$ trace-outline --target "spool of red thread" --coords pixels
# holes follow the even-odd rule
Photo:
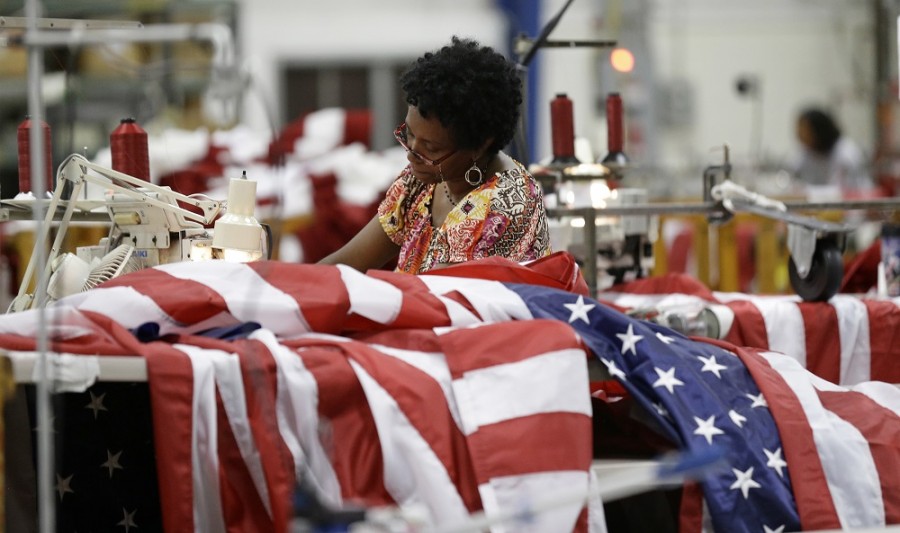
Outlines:
[[[555,98],[551,101],[551,128],[553,152],[553,163],[576,163],[574,143],[574,133],[573,104],[566,94],[557,94]]]
[[[18,126],[17,135],[19,186],[19,192],[30,192],[32,188],[32,170],[30,148],[30,131],[32,124],[31,116],[26,116],[25,120]],[[52,156],[51,133],[49,125],[42,120],[40,126],[43,132],[44,168],[46,179],[45,191],[53,191],[53,177]]]
[[[602,161],[603,164],[612,169],[617,175],[617,177],[623,177],[616,170],[625,167],[629,162],[627,157],[623,150],[623,112],[621,96],[617,93],[611,93],[607,97],[606,104],[608,139],[608,152]]]
[[[147,133],[139,126],[133,118],[124,118],[110,136],[112,159],[112,169],[146,181],[150,182],[148,143]]]
[[[623,134],[622,111],[622,101],[621,96],[617,93],[610,93],[607,98],[606,106],[608,125],[608,151],[614,153],[623,151]]]

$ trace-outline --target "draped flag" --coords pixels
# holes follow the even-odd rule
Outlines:
[[[628,309],[643,308],[687,308],[714,304],[727,316],[727,341],[739,346],[750,346],[787,354],[816,375],[834,383],[852,385],[872,380],[900,384],[900,365],[896,364],[900,342],[900,298],[882,300],[845,294],[837,294],[827,302],[803,302],[798,296],[782,295],[757,296],[740,293],[713,292],[686,275],[671,274],[655,278],[641,279],[599,294],[600,299]]]
[[[435,525],[464,523],[471,513],[483,510],[488,517],[511,513],[523,518],[505,531],[603,530],[599,502],[574,501],[543,513],[528,513],[550,494],[591,488],[592,433],[587,358],[596,358],[648,413],[651,427],[684,451],[721,447],[729,464],[702,479],[703,500],[714,530],[761,532],[900,523],[900,393],[890,385],[866,382],[850,390],[813,377],[792,359],[776,353],[690,339],[668,329],[628,317],[608,305],[546,283],[521,284],[523,266],[494,262],[467,264],[464,278],[447,273],[418,276],[373,271],[365,275],[344,267],[265,262],[243,265],[217,262],[172,264],[119,277],[96,289],[62,300],[51,310],[48,327],[54,351],[79,354],[133,354],[147,361],[160,499],[165,531],[264,530],[287,531],[291,515],[291,495],[298,478],[313,486],[323,500],[334,505],[392,505],[419,510]],[[36,326],[34,312],[0,317],[0,345],[8,350],[33,351]]]

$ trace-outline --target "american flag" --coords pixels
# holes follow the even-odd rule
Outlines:
[[[658,309],[717,305],[730,322],[725,340],[739,346],[750,346],[787,354],[816,375],[831,382],[843,385],[852,385],[872,380],[900,384],[900,366],[896,363],[900,350],[900,298],[885,299],[863,298],[848,294],[837,294],[827,302],[804,302],[796,295],[751,295],[743,293],[713,292],[691,277],[680,273],[639,280],[609,290],[597,296],[602,300],[627,309]]]
[[[51,310],[50,331],[54,351],[79,354],[131,354],[146,359],[162,521],[166,531],[266,530],[287,531],[291,516],[291,496],[298,478],[312,485],[323,500],[334,505],[392,506],[421,510],[433,524],[464,523],[471,513],[482,510],[489,516],[512,512],[526,518],[506,530],[521,531],[603,530],[602,510],[597,501],[576,502],[547,513],[522,513],[550,493],[592,488],[591,407],[586,358],[596,357],[651,417],[651,424],[684,451],[724,448],[729,466],[702,478],[702,508],[716,531],[785,531],[833,527],[857,527],[900,522],[900,417],[900,392],[883,383],[865,383],[848,390],[809,375],[795,360],[772,352],[688,339],[670,330],[631,318],[587,296],[541,284],[508,283],[535,278],[528,267],[494,262],[467,265],[458,278],[451,267],[441,275],[417,276],[375,271],[365,275],[348,268],[266,262],[244,265],[222,263],[165,265],[114,279],[97,289],[64,300]],[[34,350],[35,316],[30,312],[0,318],[0,347],[23,351]],[[144,528],[137,513],[126,527]]]

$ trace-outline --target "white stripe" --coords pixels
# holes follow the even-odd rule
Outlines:
[[[57,340],[66,340],[94,334],[97,328],[97,324],[87,318],[78,310],[69,306],[54,305],[45,309],[45,333],[48,339]],[[0,333],[17,335],[25,337],[37,337],[38,333],[37,329],[38,325],[37,314],[39,310],[35,309],[21,312],[2,315],[0,322]]]
[[[439,352],[426,352],[407,350],[379,345],[369,345],[374,349],[389,356],[399,359],[425,373],[440,386],[447,402],[451,415],[458,427],[462,431],[462,423],[453,392],[453,387],[451,374],[447,365],[445,355]]]
[[[108,317],[127,329],[133,329],[149,322],[157,323],[160,328],[160,335],[175,333],[192,333],[218,327],[234,326],[240,322],[228,313],[222,312],[193,324],[184,324],[175,320],[156,304],[154,300],[131,287],[118,286],[106,288],[98,288],[67,298],[65,303],[77,306],[80,311],[89,311]]]
[[[188,356],[192,366],[193,380],[191,454],[194,529],[198,532],[225,532],[225,526],[220,493],[215,388],[215,373],[212,360],[204,354],[202,349],[183,345],[175,346]]]
[[[900,418],[900,389],[896,385],[875,381],[870,381],[852,386],[850,390],[863,394],[875,402],[879,405],[892,412]]]
[[[592,415],[586,353],[578,349],[566,349],[531,357],[520,361],[469,371],[453,382],[453,391],[459,406],[465,435],[470,435],[482,426],[540,413],[566,412]]]
[[[202,269],[192,262],[173,263],[155,267],[177,278],[190,280],[208,287],[219,294],[227,304],[229,312],[240,322],[256,322],[279,335],[288,336],[311,330],[296,300],[288,294],[267,282],[255,270],[244,264],[221,261],[211,261],[204,264]]]
[[[106,288],[102,287],[74,295],[60,301],[74,306],[83,311],[90,311],[109,317],[126,328],[134,328],[148,322],[155,322],[161,324],[170,324],[174,323],[170,316],[161,309],[152,298],[141,293],[131,287],[118,286]]]
[[[210,349],[197,351],[197,356],[210,358],[214,366],[216,384],[229,424],[245,465],[268,515],[272,516],[271,506],[265,474],[259,452],[250,425],[239,358],[236,354]],[[176,344],[177,348],[187,351],[188,346]]]
[[[519,533],[572,531],[584,506],[589,492],[590,473],[582,471],[555,471],[493,478],[487,483],[478,486],[484,506],[485,515],[489,519],[493,516],[510,513],[522,513],[523,520],[505,522],[490,528],[491,533],[514,532]],[[560,504],[547,508],[542,501],[552,501],[560,494],[583,494],[582,498],[572,498],[568,504]],[[529,512],[533,507],[535,512]]]
[[[421,275],[419,277],[434,294],[441,295],[455,291],[463,295],[481,317],[482,322],[500,322],[512,319],[531,319],[532,315],[524,301],[513,291],[500,282],[494,281],[470,278],[457,278],[450,276]],[[453,325],[468,325],[462,323]]]
[[[589,485],[591,493],[591,497],[588,501],[588,519],[589,533],[608,533],[607,525],[603,503],[599,493],[600,482],[596,473],[593,468],[589,470]]]
[[[638,294],[615,292],[601,292],[598,296],[598,300],[610,302],[618,306],[625,307],[630,309],[653,308],[686,307],[699,309],[711,305],[711,302],[697,296],[679,293],[667,294]]]
[[[900,389],[898,386],[878,381],[870,381],[850,386],[842,386],[834,384],[815,375],[810,375],[810,379],[812,384],[817,390],[831,392],[845,392],[852,391],[866,396],[879,405],[900,417]]]
[[[850,385],[871,380],[871,355],[869,317],[867,307],[858,297],[843,295],[835,295],[830,302],[836,312],[838,323],[841,354],[840,385]]]
[[[318,386],[313,375],[306,368],[298,354],[291,349],[280,344],[273,334],[267,330],[257,330],[249,337],[263,343],[271,353],[277,366],[277,376],[276,413],[279,432],[293,459],[297,478],[308,479],[317,489],[318,494],[325,502],[338,507],[342,502],[340,486],[327,454],[321,444],[318,408]]]
[[[770,350],[790,356],[805,368],[807,364],[807,359],[804,323],[801,312],[795,301],[782,298],[765,298],[751,297],[747,299],[758,309],[764,320]]]
[[[800,367],[797,362],[781,354],[763,353],[762,355],[782,377],[797,397],[812,430],[813,438],[823,469],[830,493],[843,528],[854,528],[870,526],[883,526],[885,522],[884,507],[879,477],[868,443],[861,433],[851,424],[824,408],[813,386],[817,379],[810,379],[811,373]]]
[[[394,321],[401,310],[403,299],[403,291],[387,282],[366,275],[346,265],[337,265],[343,282],[348,292],[350,301],[350,313],[355,313],[361,316],[382,324],[388,324]]]
[[[400,507],[417,508],[423,503],[430,512],[432,525],[462,521],[469,515],[462,499],[444,466],[426,441],[411,423],[388,392],[357,363],[350,359],[351,366],[355,372],[364,391],[376,425],[383,458],[385,487]]]

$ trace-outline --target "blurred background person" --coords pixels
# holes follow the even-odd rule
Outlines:
[[[826,111],[816,108],[807,108],[799,114],[796,123],[796,135],[802,149],[793,170],[796,178],[806,187],[808,192],[819,191],[823,192],[828,191],[832,196],[851,197],[873,195],[874,185],[869,169],[869,160],[857,144],[842,132],[834,118]]]

